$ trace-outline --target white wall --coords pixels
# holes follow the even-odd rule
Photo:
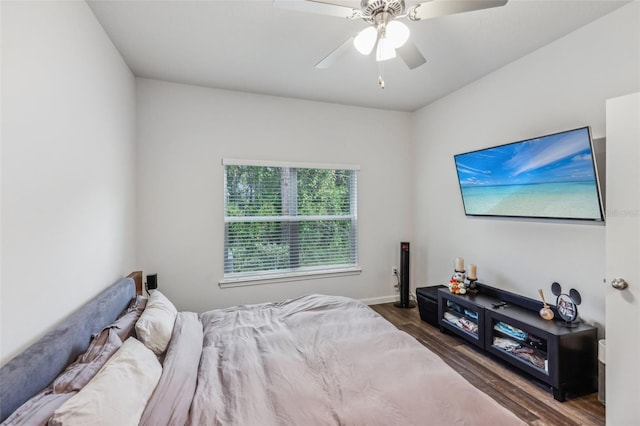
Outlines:
[[[584,319],[600,324],[604,323],[605,260],[604,245],[605,227],[597,225],[540,221],[466,218],[464,213],[453,160],[455,154],[587,125],[591,126],[595,138],[605,136],[605,99],[637,91],[640,87],[640,2],[634,2],[562,38],[417,112],[416,117],[416,153],[413,165],[416,175],[416,216],[415,286],[447,283],[452,271],[453,259],[458,256],[478,265],[480,281],[537,298],[537,289],[542,288],[551,300],[550,284],[557,280],[566,291],[574,287],[582,293],[583,303],[578,309]]]
[[[137,78],[138,156],[138,260],[145,273],[157,272],[159,285],[181,309],[199,311],[237,304],[276,300],[314,292],[343,295],[361,299],[383,298],[394,295],[391,267],[398,262],[400,240],[411,238],[411,170],[412,122],[409,114],[249,94]],[[307,162],[360,164],[358,187],[359,233],[361,275],[336,278],[222,289],[217,286],[223,275],[223,169],[221,162],[223,157]]]
[[[82,304],[135,266],[135,93],[133,76],[86,4],[74,1],[20,2],[2,1],[2,56],[1,255],[1,350],[2,364]]]

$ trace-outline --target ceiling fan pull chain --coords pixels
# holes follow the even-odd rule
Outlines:
[[[382,90],[385,88],[385,85],[383,77],[383,62],[378,62],[379,66],[379,71],[378,84]]]

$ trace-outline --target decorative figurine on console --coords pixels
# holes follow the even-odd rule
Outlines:
[[[464,273],[456,271],[453,275],[449,283],[449,289],[451,293],[456,294],[466,294],[467,290],[466,291],[465,277]]]
[[[464,259],[460,257],[457,257],[455,263],[455,271],[449,283],[449,289],[451,293],[456,294],[466,294],[467,291],[465,281],[466,277],[464,267]]]

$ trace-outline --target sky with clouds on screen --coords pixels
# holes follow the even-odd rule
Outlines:
[[[589,133],[587,127],[574,130],[469,153],[456,155],[456,164],[461,184],[465,186],[492,185],[514,185],[540,183],[569,182],[589,181],[594,179],[594,171],[591,154],[591,147]]]

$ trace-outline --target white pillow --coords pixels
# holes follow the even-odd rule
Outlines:
[[[158,356],[162,354],[165,350],[170,341],[177,313],[175,306],[161,293],[155,289],[151,294],[147,302],[146,307],[142,314],[138,320],[135,327],[138,339],[142,342]]]
[[[125,341],[119,349],[90,381],[87,385],[55,411],[48,424],[56,426],[61,425],[117,425],[122,426],[138,424],[145,407],[161,376],[162,368],[155,354],[132,336]]]

